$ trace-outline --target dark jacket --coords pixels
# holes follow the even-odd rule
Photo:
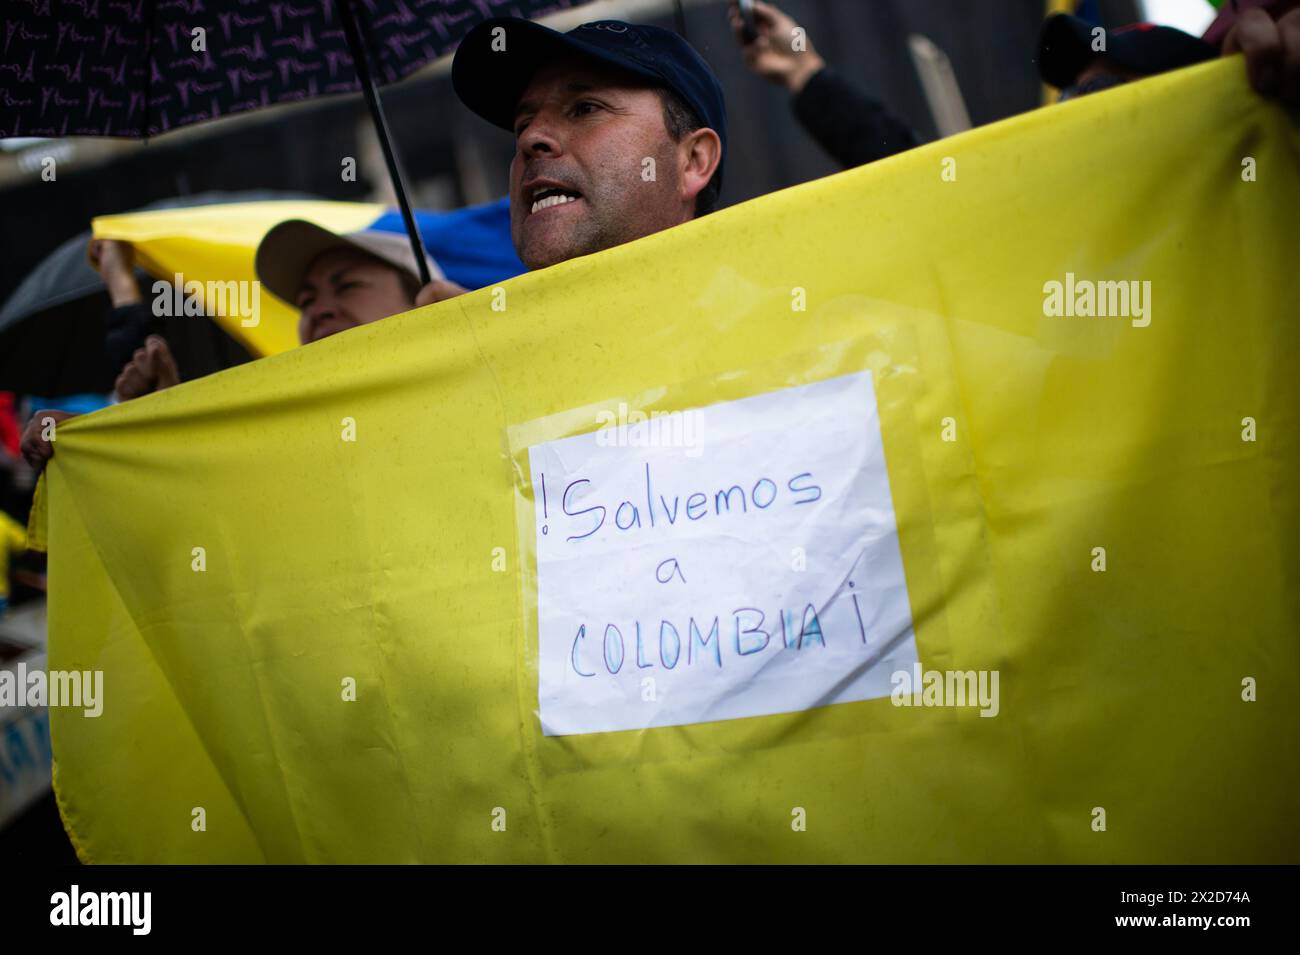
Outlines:
[[[110,309],[106,317],[105,334],[105,355],[109,369],[114,379],[132,358],[135,351],[142,346],[148,334],[161,334],[161,323],[153,316],[148,303],[136,303]]]
[[[827,66],[813,76],[793,99],[793,110],[801,124],[823,149],[846,168],[862,165],[906,150],[919,144],[919,138],[909,126],[881,103],[867,95]]]

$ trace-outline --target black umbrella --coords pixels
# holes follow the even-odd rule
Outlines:
[[[66,241],[31,271],[0,309],[0,390],[48,397],[111,390],[116,373],[105,353],[105,319],[111,304],[102,279],[86,260],[90,230]],[[167,322],[164,334],[185,379],[196,378],[250,360],[248,352],[212,321]],[[150,204],[141,211],[236,202],[319,198],[300,193],[258,191],[204,194]],[[154,280],[138,269],[137,278],[145,288]]]
[[[423,281],[428,282],[425,257],[375,86],[394,82],[453,48],[476,23],[496,15],[534,17],[587,0],[296,0],[208,0],[203,4],[154,0],[49,0],[6,5],[0,137],[82,135],[145,138],[198,122],[282,102],[362,90],[373,119]]]

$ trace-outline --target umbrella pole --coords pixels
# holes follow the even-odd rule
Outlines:
[[[369,65],[358,22],[353,7],[355,0],[337,0],[336,6],[339,10],[347,42],[353,59],[354,67],[376,131],[416,261],[421,285],[426,285],[432,280],[426,262],[425,248],[411,209],[398,159],[393,149],[387,123]]]

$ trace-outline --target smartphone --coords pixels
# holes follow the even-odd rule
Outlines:
[[[755,17],[753,0],[738,0],[740,14],[742,19],[742,37],[745,43],[753,42],[758,36]]]

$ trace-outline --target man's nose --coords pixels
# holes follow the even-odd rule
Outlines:
[[[539,116],[533,119],[519,138],[519,150],[525,158],[535,158],[541,156],[556,156],[562,152],[562,142],[560,133],[555,123],[547,118]]]

